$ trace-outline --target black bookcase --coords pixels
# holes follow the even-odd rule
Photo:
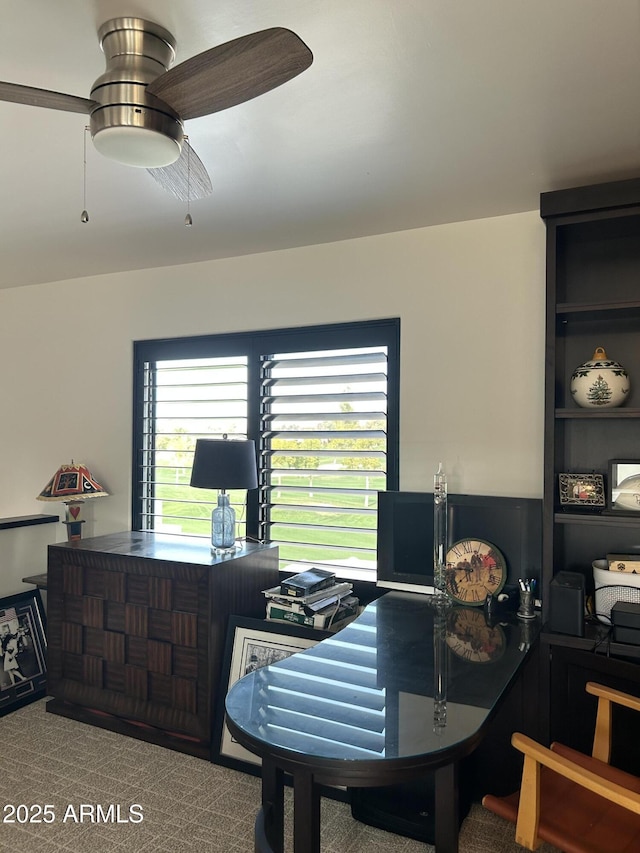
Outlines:
[[[540,210],[547,229],[547,272],[545,423],[543,538],[543,617],[549,619],[550,581],[559,570],[583,573],[588,593],[593,591],[592,561],[613,553],[640,551],[640,517],[602,510],[594,512],[560,510],[558,496],[558,474],[563,472],[600,473],[607,477],[610,459],[640,459],[640,179],[542,194]],[[587,736],[595,716],[595,704],[582,693],[585,680],[596,680],[640,694],[640,646],[613,644],[604,624],[587,625],[584,638],[548,632],[543,634],[544,679],[548,694],[546,729],[548,736],[588,750]],[[604,347],[608,357],[623,364],[632,380],[629,398],[623,407],[603,410],[580,408],[570,396],[570,380],[574,368],[591,358],[597,346]]]

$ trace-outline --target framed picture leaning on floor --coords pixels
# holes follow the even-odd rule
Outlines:
[[[45,619],[40,592],[36,589],[0,599],[0,717],[12,711],[44,696],[46,691],[46,644]]]

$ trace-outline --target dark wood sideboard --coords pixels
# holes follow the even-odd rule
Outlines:
[[[231,614],[260,617],[264,614],[263,590],[278,583],[278,547],[248,543],[232,557],[213,557],[207,542],[154,533],[132,531],[48,546],[48,693],[51,697],[46,710],[206,758],[211,758],[212,734],[228,618]]]

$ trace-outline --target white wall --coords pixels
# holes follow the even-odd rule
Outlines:
[[[3,366],[0,441],[3,453],[0,517],[62,511],[62,505],[37,502],[35,497],[61,462],[83,461],[112,496],[87,503],[84,537],[127,529],[130,525],[132,402],[132,344],[134,340],[393,317],[401,317],[401,489],[430,490],[439,460],[449,475],[449,491],[541,497],[542,489],[544,329],[544,228],[536,211],[523,214],[445,225],[335,243],[216,261],[94,277],[0,291],[0,362]],[[33,548],[12,548],[13,537],[25,534],[6,530],[0,539],[0,596],[24,589],[19,578],[47,568],[41,530],[53,541],[65,539],[64,525],[45,525],[32,539]]]

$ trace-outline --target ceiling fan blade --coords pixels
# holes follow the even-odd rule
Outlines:
[[[314,55],[296,34],[284,28],[272,28],[241,37],[196,55],[162,74],[148,85],[147,90],[167,103],[185,120],[213,113],[244,102],[271,90],[293,78],[310,66]]]
[[[46,108],[86,114],[90,113],[97,105],[95,101],[63,93],[0,81],[0,101],[5,101]]]
[[[213,190],[209,176],[206,169],[185,137],[180,157],[177,161],[165,167],[154,168],[146,170],[163,189],[182,201],[204,198],[212,194]]]

